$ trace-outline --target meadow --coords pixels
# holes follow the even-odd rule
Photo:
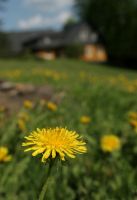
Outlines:
[[[46,178],[49,165],[41,163],[41,156],[32,157],[30,152],[24,152],[24,148],[22,144],[24,137],[37,128],[49,127],[67,127],[67,129],[75,131],[81,135],[87,146],[87,153],[79,155],[74,159],[69,158],[61,164],[58,168],[54,170],[52,175],[54,180],[49,185],[46,195],[46,199],[51,200],[137,200],[137,72],[104,65],[86,63],[81,61],[64,59],[52,61],[43,61],[32,59],[27,59],[0,60],[0,80],[6,80],[15,83],[19,83],[32,84],[36,86],[44,85],[48,85],[52,87],[58,98],[42,99],[37,96],[34,100],[26,99],[18,111],[7,116],[5,107],[0,104],[0,147],[4,147],[8,148],[7,156],[11,156],[6,160],[2,159],[0,150],[0,200],[37,200],[42,186]]]

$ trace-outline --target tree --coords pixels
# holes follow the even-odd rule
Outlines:
[[[137,17],[137,0],[117,0],[119,1],[113,0],[75,0],[76,2],[76,8],[81,19],[85,20],[86,21],[91,25],[96,27],[103,36],[105,40],[109,55],[111,58],[124,59],[135,59],[137,56],[137,21],[136,23]]]
[[[5,34],[5,33],[2,29],[2,22],[3,22],[1,18],[0,19],[0,47],[3,47],[1,48],[0,49],[0,56],[3,56],[1,57],[6,56],[8,55],[10,50],[9,49],[9,45],[10,47],[8,39],[7,34]],[[5,2],[8,0],[0,0],[0,11],[1,13],[4,9]]]
[[[63,29],[66,30],[70,28],[72,26],[76,24],[77,24],[77,20],[73,17],[72,17],[68,18],[68,19],[64,24],[64,25]]]

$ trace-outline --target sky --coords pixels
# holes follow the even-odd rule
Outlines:
[[[74,0],[7,0],[9,1],[5,3],[5,9],[2,13],[1,15],[3,20],[3,29],[7,31],[21,30],[48,29],[60,29],[65,21],[69,18],[73,16],[73,10]]]

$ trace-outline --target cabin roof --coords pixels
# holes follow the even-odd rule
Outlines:
[[[35,49],[44,48],[56,48],[64,46],[75,43],[86,44],[97,43],[101,42],[98,32],[96,31],[92,28],[90,28],[88,24],[83,22],[84,23],[76,23],[78,24],[68,26],[67,28],[61,31],[46,30],[38,31],[15,32],[9,33],[8,32],[8,36],[11,44],[11,47],[12,51],[19,53],[25,46]]]

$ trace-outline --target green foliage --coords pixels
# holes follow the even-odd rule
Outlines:
[[[65,23],[63,29],[67,31],[68,28],[76,24],[77,24],[77,20],[74,18],[72,17],[68,19]]]
[[[54,86],[57,94],[64,93],[64,97],[59,103],[57,111],[53,112],[47,109],[47,107],[39,104],[39,97],[35,97],[35,107],[29,110],[22,108],[19,112],[26,111],[31,118],[26,124],[27,129],[26,132],[19,131],[17,127],[18,113],[14,113],[12,117],[7,119],[5,118],[1,122],[0,141],[0,145],[6,145],[14,159],[8,163],[0,163],[0,199],[3,200],[37,200],[42,186],[47,176],[48,164],[44,164],[40,162],[41,155],[33,158],[29,152],[24,153],[21,144],[25,135],[36,128],[62,126],[76,131],[83,136],[87,143],[88,149],[88,154],[79,155],[75,160],[67,160],[61,168],[56,169],[53,175],[55,181],[50,184],[46,197],[50,200],[92,200],[118,200],[135,200],[137,189],[137,164],[136,160],[137,152],[137,133],[130,127],[127,114],[131,111],[137,111],[137,95],[136,91],[128,92],[128,85],[133,84],[136,80],[136,73],[130,71],[118,70],[97,65],[90,65],[79,61],[71,60],[59,60],[51,62],[38,62],[32,60],[22,61],[11,60],[9,61],[0,61],[0,78],[6,78],[17,82],[22,81],[36,84],[49,84]],[[122,143],[122,148],[118,151],[110,153],[105,153],[101,150],[100,143],[100,139],[105,134],[113,134],[119,136]],[[85,114],[91,117],[91,123],[87,124],[81,124],[79,118]],[[47,71],[54,74],[58,72],[60,75],[57,80],[53,76],[45,76]],[[18,77],[14,72],[19,69],[21,73]],[[122,86],[123,80],[126,85],[125,89]],[[67,75],[63,80],[62,73]],[[8,75],[12,73],[12,77]]]
[[[3,48],[0,48],[0,57],[5,57],[10,55],[10,44],[9,39],[6,33],[2,32],[0,32],[0,46]]]
[[[0,48],[1,46],[0,51],[0,57],[2,57],[9,56],[10,48],[10,46],[7,35],[2,30],[2,26],[3,22],[0,16]],[[6,1],[7,3],[7,0],[0,0],[0,12],[4,10],[3,9]]]
[[[137,40],[136,38],[137,32],[137,25],[136,21],[137,15],[137,2],[134,0],[121,0],[117,1],[113,0],[109,1],[110,0],[98,0],[100,1],[92,0],[76,0],[77,7],[78,11],[80,17],[85,20],[90,24],[94,26],[95,25],[105,39],[107,47],[109,54],[117,58],[136,58],[137,54],[137,48],[136,44]]]
[[[71,44],[66,47],[65,48],[65,55],[69,58],[80,58],[81,55],[82,57],[83,51],[83,45],[79,44]]]

